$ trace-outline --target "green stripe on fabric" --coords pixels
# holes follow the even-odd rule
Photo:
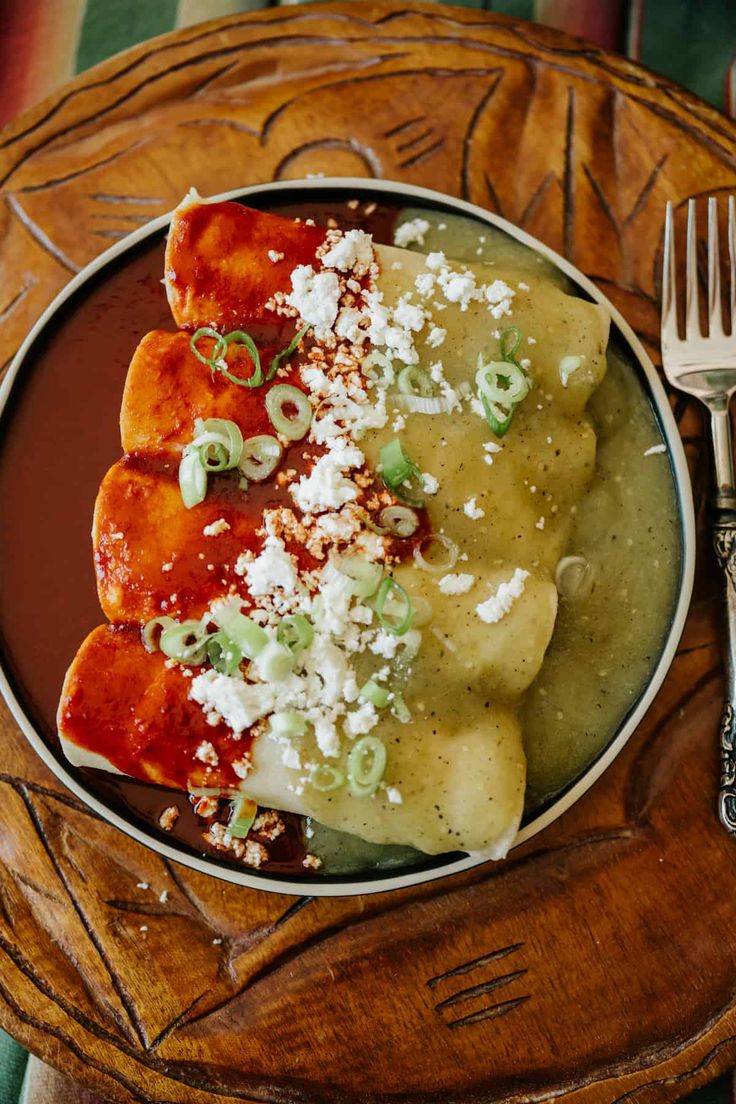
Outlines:
[[[689,88],[710,102],[722,108],[724,101],[724,80],[736,39],[736,4],[731,0],[700,0],[696,3],[674,3],[670,0],[645,0],[641,61],[647,66]]]
[[[9,1035],[0,1029],[0,1104],[17,1104],[21,1089],[28,1056],[25,1050],[18,1045]]]
[[[145,3],[137,3],[130,0],[88,0],[82,25],[76,61],[76,71],[80,72],[122,50],[155,36],[171,30],[175,25],[178,5],[176,0],[149,0]]]

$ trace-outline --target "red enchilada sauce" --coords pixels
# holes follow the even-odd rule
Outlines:
[[[151,329],[175,330],[161,280],[164,249],[164,234],[130,252],[91,282],[58,313],[25,362],[22,381],[5,409],[0,432],[0,641],[5,666],[31,720],[61,759],[54,716],[65,671],[86,634],[103,621],[96,591],[89,535],[95,498],[106,471],[120,458],[119,411],[126,375],[138,340]],[[126,819],[194,852],[208,852],[229,863],[231,856],[210,846],[202,835],[210,822],[197,816],[185,793],[102,771],[70,768],[85,786]],[[346,202],[310,201],[308,214],[321,226],[362,227],[379,242],[390,242],[400,208],[366,201],[350,207]],[[250,486],[247,495],[236,494],[234,479],[211,479],[206,503],[212,502],[213,516],[242,513],[250,523],[268,506],[286,504],[286,492],[274,480]],[[291,875],[304,874],[305,842],[299,817],[281,813],[287,830],[275,840],[264,840],[269,854],[266,871]],[[186,564],[174,561],[170,576],[162,584],[160,602],[190,586]],[[309,447],[298,441],[285,452],[282,468],[303,471]],[[279,344],[281,327],[262,326],[252,333],[264,345]],[[179,815],[167,833],[160,828],[161,813],[174,806]],[[271,208],[274,213],[305,217],[305,206],[290,205]],[[215,589],[221,592],[225,574],[213,571]],[[218,816],[227,819],[227,803],[221,803]],[[134,456],[125,463],[150,463]],[[195,590],[202,596],[200,576]]]

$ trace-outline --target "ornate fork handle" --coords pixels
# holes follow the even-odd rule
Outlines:
[[[736,513],[732,511],[717,512],[713,526],[714,548],[722,571],[726,594],[726,660],[727,696],[721,719],[720,734],[721,774],[718,806],[721,823],[731,833],[736,835]]]

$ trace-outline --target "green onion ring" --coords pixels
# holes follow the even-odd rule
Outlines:
[[[347,555],[338,560],[337,567],[341,574],[347,577],[351,583],[351,591],[354,596],[364,598],[373,595],[377,590],[383,576],[383,569],[380,565],[373,563],[359,555]]]
[[[475,378],[479,396],[489,401],[507,406],[516,405],[524,399],[529,391],[529,381],[522,369],[513,363],[505,361],[497,361],[485,363],[479,353],[478,364]]]
[[[361,369],[365,377],[370,380],[378,387],[387,387],[393,385],[395,378],[395,373],[392,361],[387,355],[377,350],[373,350],[363,361],[361,365]],[[381,370],[380,375],[374,371],[374,366],[378,366]]]
[[[192,336],[190,340],[190,349],[201,362],[209,367],[213,373],[217,370],[217,362],[222,355],[226,352],[227,342],[217,331],[210,327],[201,327]],[[209,358],[200,352],[197,346],[197,341],[204,337],[212,338],[215,342],[212,353]]]
[[[412,715],[406,704],[402,694],[395,691],[391,709],[392,714],[396,716],[400,723],[409,723],[412,719]]]
[[[250,480],[254,482],[266,481],[278,465],[284,452],[279,441],[273,436],[265,433],[248,438],[243,444],[239,465],[240,471]]]
[[[301,341],[306,335],[311,327],[309,323],[296,333],[290,344],[272,358],[265,380],[269,381],[274,378],[282,364],[287,361],[292,355]]]
[[[436,391],[430,376],[422,369],[415,365],[407,365],[400,371],[398,379],[398,389],[402,394],[426,397],[432,397]]]
[[[369,678],[359,691],[359,698],[364,701],[371,703],[377,708],[384,708],[389,703],[391,696],[390,691],[385,687],[381,685],[372,678]]]
[[[226,606],[214,611],[211,616],[215,624],[240,651],[244,657],[251,660],[257,657],[268,642],[268,636],[264,629],[251,619],[241,612]]]
[[[222,631],[210,636],[206,645],[208,661],[219,674],[231,675],[237,669],[242,661],[242,654],[239,649]]]
[[[314,634],[313,626],[303,614],[298,613],[286,616],[280,621],[277,630],[277,640],[291,651],[293,655],[297,656],[311,644]]]
[[[189,509],[202,502],[206,496],[207,490],[207,473],[202,464],[199,453],[195,451],[183,456],[179,466],[178,476],[181,495],[185,507]]]
[[[385,771],[386,761],[386,746],[377,738],[369,735],[361,738],[352,748],[348,757],[348,780],[351,792],[357,797],[368,797],[376,791]]]
[[[168,616],[159,616],[148,621],[141,631],[141,636],[142,642],[147,652],[152,653],[159,649],[160,636],[166,629],[176,624],[175,620]]]
[[[419,526],[419,520],[415,511],[406,506],[392,505],[383,509],[379,515],[379,520],[383,528],[382,533],[390,532],[393,536],[403,539],[411,537]]]
[[[499,438],[503,437],[509,428],[515,412],[515,406],[508,410],[494,403],[488,401],[485,396],[481,396],[481,400],[489,427],[494,433]]]
[[[381,468],[381,475],[386,486],[398,497],[410,505],[419,508],[423,506],[424,501],[419,492],[422,485],[421,474],[417,467],[405,452],[399,438],[395,438],[381,447],[379,456]]]
[[[321,792],[328,792],[340,788],[344,783],[345,779],[343,773],[339,770],[327,764],[313,766],[310,774],[309,781],[313,788]]]
[[[305,393],[292,385],[286,384],[277,384],[268,391],[265,401],[267,413],[275,431],[291,440],[298,440],[304,437],[309,429],[312,417],[312,408]],[[291,416],[284,413],[284,408],[290,406],[296,407],[296,416]]]
[[[247,836],[252,827],[257,815],[257,804],[249,798],[242,796],[235,799],[232,803],[227,829],[228,834],[232,837],[241,839]]]
[[[168,627],[162,632],[159,644],[161,651],[170,658],[187,665],[201,665],[205,660],[208,635],[204,627],[200,621],[192,620],[186,620],[180,623],[175,623]]]
[[[432,574],[444,574],[452,570],[457,561],[459,552],[457,544],[442,533],[432,533],[413,548],[414,559],[418,567]],[[443,560],[428,560],[421,549],[425,549],[428,553],[439,545],[446,552]]]
[[[406,590],[393,577],[389,576],[383,580],[378,589],[374,606],[377,617],[381,625],[390,632],[398,636],[404,635],[411,628],[412,618],[412,603]],[[385,609],[388,602],[391,606],[396,599],[400,603],[399,612],[394,615]]]
[[[521,345],[522,339],[522,335],[521,331],[518,327],[513,326],[505,328],[501,333],[499,340],[499,346],[502,360],[517,364],[515,357]]]

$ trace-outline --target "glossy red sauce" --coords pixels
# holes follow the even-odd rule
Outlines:
[[[51,747],[58,749],[55,714],[65,672],[86,634],[104,621],[97,596],[90,534],[94,504],[103,476],[121,455],[119,420],[122,394],[131,357],[142,335],[154,329],[175,330],[161,280],[164,254],[164,233],[129,253],[91,281],[56,316],[30,354],[0,423],[0,644],[5,667],[30,718]],[[84,768],[76,772],[82,782],[125,818],[198,852],[211,850],[202,839],[203,824],[181,792]],[[371,232],[377,241],[390,242],[399,208],[387,205],[352,208],[337,202],[272,208],[286,215],[311,215],[319,225],[359,226]],[[223,509],[248,510],[260,515],[265,506],[285,501],[273,482],[251,488],[246,503],[233,492],[232,479],[212,480],[214,501]],[[288,832],[270,845],[268,871],[300,874],[304,848],[298,817],[286,817]],[[181,816],[169,834],[157,827],[161,811],[174,804]],[[290,449],[284,463],[298,470],[303,469],[305,448],[298,443]],[[186,579],[172,573],[170,594],[186,586]],[[262,333],[264,343],[274,335]]]

